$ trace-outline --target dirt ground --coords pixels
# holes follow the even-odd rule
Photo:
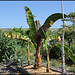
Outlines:
[[[35,69],[34,70],[33,65],[29,65],[31,66],[27,66],[23,68],[23,69],[27,71],[31,74],[62,74],[60,72],[56,72],[51,70],[48,71],[50,72],[46,72],[46,69],[48,68],[43,67],[39,69]]]
[[[12,74],[15,75],[16,74],[17,75],[18,72],[14,66],[6,67],[8,65],[2,64],[0,64],[0,75],[6,75],[10,74],[8,75]],[[19,72],[19,74],[20,74],[20,73]]]

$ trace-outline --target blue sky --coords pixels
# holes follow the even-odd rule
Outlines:
[[[42,26],[43,24],[47,18],[49,16],[54,13],[62,13],[61,8],[61,1],[0,1],[0,28],[12,28],[17,27],[18,28],[22,26],[24,27],[22,28],[28,28],[29,27],[27,23],[26,16],[25,12],[24,7],[25,6],[29,7],[32,12],[36,17],[35,16],[35,20],[39,20]],[[71,12],[75,12],[75,1],[65,1],[63,2],[64,6],[64,13],[67,14]],[[61,20],[59,20],[55,22],[51,28],[60,28],[63,23],[62,24]],[[70,24],[70,22],[66,22],[66,24]]]

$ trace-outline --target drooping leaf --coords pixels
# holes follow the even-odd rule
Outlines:
[[[18,39],[26,41],[30,41],[31,43],[31,41],[27,36],[20,34],[22,33],[17,32],[13,32],[9,34],[10,33],[6,32],[4,33],[4,37],[6,37],[14,39]]]
[[[31,40],[35,43],[36,41],[36,31],[34,19],[34,16],[29,8],[25,6],[24,9],[25,7],[26,14],[27,22],[29,26],[30,30],[29,36]]]
[[[45,31],[50,27],[51,27],[51,26],[56,20],[61,19],[62,19],[62,13],[57,13],[53,14],[47,18],[42,27]],[[63,16],[66,18],[66,15]]]
[[[67,51],[69,52],[66,51],[68,50],[65,50],[67,54],[68,52],[70,59],[75,63],[75,54],[71,51],[73,50],[71,50],[66,46],[64,47],[69,50]]]
[[[45,33],[49,28],[50,26],[51,28],[51,26],[56,20],[61,19],[62,19],[62,14],[60,13],[56,13],[54,14],[53,14],[47,18],[44,24],[42,24],[44,25],[40,27],[38,31],[38,33],[40,33],[41,28],[43,29]],[[40,34],[38,34],[42,37],[44,37]],[[66,15],[63,16],[66,17]]]
[[[71,51],[73,50],[69,49],[66,45],[64,45],[64,49],[65,53],[69,56],[71,60],[75,63],[75,54]],[[56,46],[61,50],[61,44],[57,44]]]

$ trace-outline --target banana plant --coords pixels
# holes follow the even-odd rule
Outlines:
[[[58,43],[58,42],[61,43],[59,42],[60,40],[59,39],[60,36],[57,35],[57,34],[55,34],[52,32],[53,34],[51,34],[50,36],[48,32],[46,32],[47,39],[46,40],[44,40],[44,42],[43,42],[43,46],[47,53],[47,70],[46,71],[49,72],[49,68],[50,68],[49,54],[50,54],[50,52],[52,49],[56,45],[56,43]],[[50,49],[48,50],[48,47],[46,47],[51,45]],[[47,43],[50,42],[50,44]],[[52,41],[53,43],[51,43]],[[52,44],[52,45],[51,44]]]
[[[4,37],[8,37],[9,38],[21,40],[29,42],[28,43],[27,51],[28,59],[28,65],[30,65],[30,61],[29,50],[29,44],[30,42],[32,46],[32,43],[30,39],[26,36],[21,34],[22,33],[16,32],[10,32],[12,33],[8,32],[5,32],[4,35]]]
[[[30,34],[29,32],[29,37],[33,43],[36,49],[36,56],[35,61],[34,68],[41,68],[41,62],[40,49],[42,42],[42,38],[45,39],[46,39],[46,32],[49,28],[50,27],[54,24],[53,23],[59,19],[62,19],[62,13],[55,13],[49,16],[46,20],[42,26],[41,26],[39,21],[34,21],[34,17],[35,17],[32,13],[30,9],[26,6],[24,7],[25,9],[26,15],[28,26],[29,24]],[[65,19],[67,17],[64,13]]]

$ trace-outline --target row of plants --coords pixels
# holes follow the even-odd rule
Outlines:
[[[19,53],[16,52],[19,51],[18,49],[20,46],[21,52],[24,47],[25,47],[27,51],[27,54],[26,52],[24,53],[28,55],[28,57],[26,56],[28,59],[28,64],[30,64],[29,61],[30,63],[29,54],[29,50],[30,52],[29,48],[29,44],[34,45],[31,47],[36,47],[33,49],[36,49],[35,58],[35,63],[34,67],[37,68],[41,68],[41,62],[40,49],[42,45],[42,49],[46,49],[43,51],[46,51],[47,60],[47,64],[48,68],[47,66],[47,71],[49,71],[49,55],[51,54],[51,50],[52,51],[55,51],[53,50],[57,51],[58,48],[59,50],[60,51],[61,51],[61,42],[62,38],[61,40],[62,29],[60,29],[61,31],[60,30],[58,34],[58,32],[54,32],[48,31],[49,27],[51,27],[51,26],[56,20],[61,19],[62,19],[62,15],[61,13],[57,13],[53,14],[46,19],[45,23],[41,26],[39,21],[34,21],[34,17],[36,16],[34,16],[29,8],[25,6],[26,16],[29,27],[30,28],[26,31],[25,31],[20,28],[19,29],[15,28],[11,31],[4,32],[4,37],[6,38],[4,38],[6,43],[5,44],[9,46],[7,48],[2,45],[5,43],[2,43],[1,47],[4,48],[6,48],[7,50],[7,54],[5,50],[6,49],[2,50],[2,49],[0,50],[2,54],[4,53],[6,55],[0,57],[3,58],[7,57],[8,61],[10,58],[10,57],[13,57],[13,55],[11,56],[11,54],[15,54],[14,55],[15,58],[18,59],[19,56],[21,57],[21,56],[24,52],[20,55],[18,55]],[[74,44],[74,37],[73,40],[70,36],[70,38],[66,38],[69,40],[64,42],[67,42],[64,44],[66,44],[65,48],[65,52],[73,62],[75,62],[74,58],[75,56],[73,51],[71,51],[71,47],[72,41]],[[13,40],[13,42],[9,44],[8,45],[6,40],[8,39],[9,42],[10,42],[9,40]],[[64,15],[66,19],[66,17],[69,17],[69,15]],[[51,56],[53,56],[53,54],[55,53],[57,52],[52,52],[53,53]],[[64,30],[65,35],[67,31]],[[56,55],[60,56],[62,54],[57,55],[59,54],[55,55],[58,56]],[[12,52],[12,51],[15,53],[11,53],[10,52],[10,51]],[[74,31],[70,32],[72,33],[73,32],[74,34]],[[24,59],[25,54],[23,57]],[[67,28],[66,26],[65,30]],[[3,39],[2,37],[1,41]],[[16,44],[15,46],[13,45]],[[60,37],[59,35],[60,33]],[[58,52],[60,53],[62,52]],[[16,56],[17,54],[18,56]],[[69,28],[68,29],[69,31]],[[16,41],[18,42],[15,42]],[[55,47],[57,48],[54,48]],[[3,50],[3,53],[2,52]]]
[[[0,62],[2,62],[2,61],[10,61],[14,59],[18,59],[20,63],[22,63],[22,61],[27,60],[27,46],[28,46],[28,42],[20,39],[19,41],[18,39],[12,39],[12,38],[4,37],[5,36],[4,33],[6,33],[9,32],[10,33],[10,32],[13,33],[13,32],[20,32],[21,29],[21,34],[23,35],[23,32],[25,34],[25,31],[20,28],[14,28],[13,30],[10,30],[10,31],[4,31],[4,32],[2,30],[0,30],[1,35],[0,35],[0,43],[1,45],[0,45]],[[30,50],[30,53],[35,52],[35,50],[32,48],[32,45],[29,43],[29,50]],[[33,50],[32,50],[33,49]]]
[[[2,42],[2,48],[3,48],[3,47],[5,44],[7,45],[4,47],[4,49],[6,49],[6,51],[5,52],[8,51],[9,52],[9,54],[7,54],[7,56],[4,54],[4,57],[6,57],[6,60],[9,60],[10,59],[10,60],[13,59],[13,58],[18,59],[20,64],[22,64],[23,61],[26,61],[26,63],[28,63],[28,61],[27,61],[27,42],[22,40],[12,39],[11,38],[4,38],[4,36],[2,37],[2,41],[1,42]],[[56,60],[57,58],[61,57],[61,50],[58,47],[55,46],[52,49],[50,53],[50,60],[51,58],[55,58]],[[47,56],[45,48],[43,46],[41,47],[41,55],[42,55],[42,57],[46,58]],[[31,54],[32,53],[33,56],[35,54],[35,50],[34,49],[32,50],[32,47],[28,47],[31,48],[29,49]],[[53,37],[57,38],[57,36],[54,36],[55,35],[54,33],[56,32],[52,32],[50,30],[47,32],[51,34],[51,32]],[[34,57],[32,58],[32,56],[30,56],[30,58],[32,62],[31,63],[35,63],[32,61],[35,59]],[[66,61],[71,59],[66,55]],[[50,48],[51,47],[51,43],[49,45],[48,48]],[[3,45],[3,41],[4,41],[4,45]],[[6,44],[6,41],[7,41],[7,44]],[[2,51],[5,51],[2,49]],[[5,61],[3,57],[3,60]],[[1,31],[2,33],[4,32]],[[15,28],[13,30],[14,30]],[[51,37],[51,35],[50,36]],[[4,40],[4,39],[6,39]],[[51,41],[53,43],[53,42]],[[12,50],[12,49],[14,49]],[[12,58],[12,57],[14,57]],[[10,32],[10,31],[9,31]],[[54,34],[54,35],[53,34]],[[4,39],[3,39],[4,38]],[[9,39],[9,40],[8,39]],[[14,51],[13,51],[14,50]],[[12,53],[11,53],[12,52]],[[11,55],[10,55],[11,54]],[[1,55],[2,56],[2,55]],[[9,58],[8,57],[9,57]],[[11,57],[11,58],[10,57]]]

